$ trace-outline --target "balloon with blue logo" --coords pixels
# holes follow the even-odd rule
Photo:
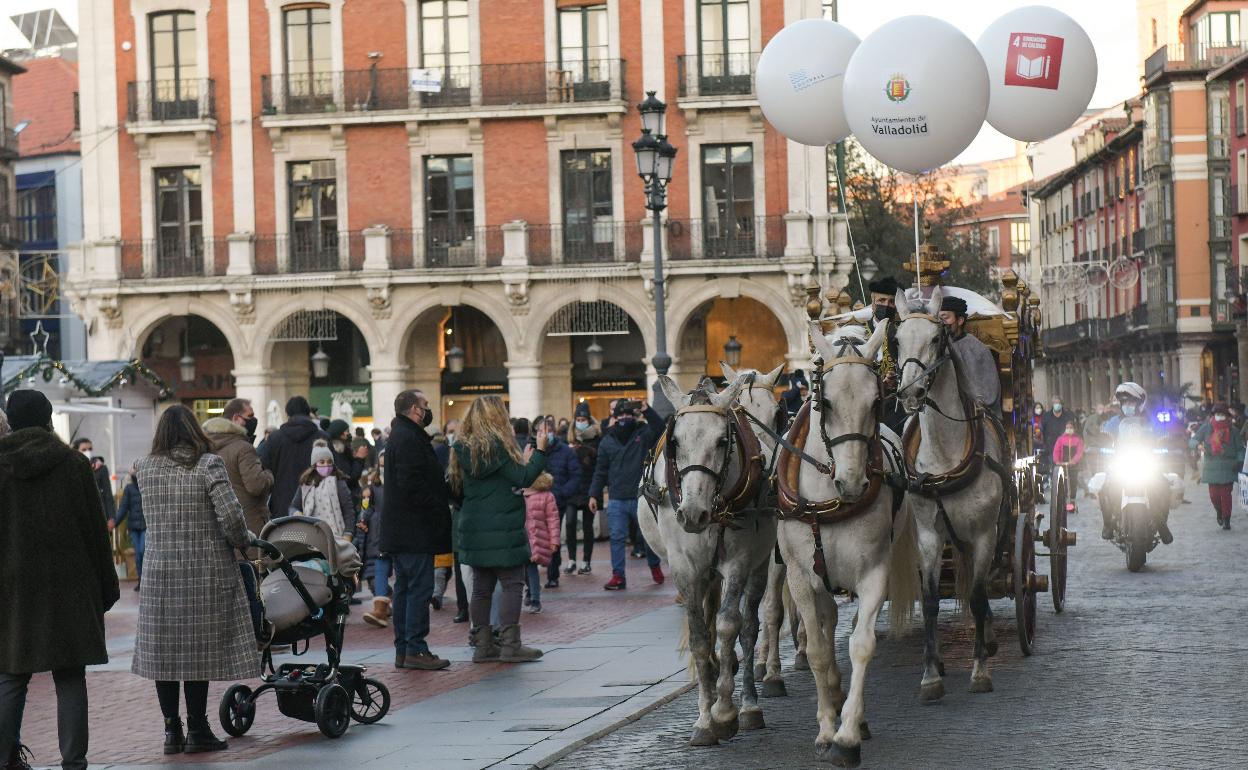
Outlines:
[[[769,41],[759,59],[756,71],[756,88],[761,109],[767,120],[788,138],[805,145],[822,146],[840,141],[851,134],[844,114],[842,92],[846,67],[860,41],[854,33],[838,23],[821,19],[805,19],[785,27]]]

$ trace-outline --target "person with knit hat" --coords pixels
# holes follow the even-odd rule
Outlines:
[[[942,299],[938,316],[946,326],[950,335],[950,351],[957,364],[959,372],[959,387],[976,401],[991,409],[999,408],[1000,398],[1000,381],[995,354],[979,339],[966,331],[968,304],[960,297],[945,294]]]
[[[330,436],[321,430],[311,416],[312,408],[304,396],[293,396],[286,404],[287,422],[271,434],[261,446],[258,452],[264,468],[272,472],[274,479],[269,504],[273,518],[284,516],[289,513],[289,504],[300,485],[300,479],[309,466],[313,442],[319,440],[327,441]]]
[[[336,467],[334,456],[326,441],[318,440],[313,445],[309,467],[300,477],[300,486],[290,504],[290,511],[327,521],[337,538],[352,539],[356,526],[356,513],[347,480]]]
[[[62,768],[85,770],[88,745],[88,696],[84,666],[108,662],[103,617],[120,596],[103,509],[88,460],[52,433],[52,405],[41,392],[20,389],[11,394],[6,411],[11,432],[0,438],[0,556],[6,568],[0,572],[0,596],[4,596],[4,610],[0,614],[0,762],[6,767],[28,767],[29,752],[19,741],[28,686],[33,673],[52,671],[57,698],[57,721]],[[38,500],[39,516],[30,515],[33,500]]]
[[[1209,420],[1202,425],[1190,441],[1191,448],[1203,455],[1200,481],[1209,485],[1209,497],[1215,509],[1218,526],[1229,531],[1232,508],[1232,490],[1245,455],[1245,441],[1243,435],[1234,429],[1227,404],[1219,403],[1214,406]]]
[[[327,431],[330,437],[329,446],[333,455],[334,465],[337,470],[345,479],[353,500],[357,505],[360,498],[360,491],[359,480],[366,467],[367,456],[362,460],[355,455],[352,445],[350,426],[345,420],[337,419],[331,421]]]

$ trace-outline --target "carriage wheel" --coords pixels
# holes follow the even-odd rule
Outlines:
[[[1049,550],[1051,590],[1054,609],[1058,614],[1064,610],[1067,570],[1068,542],[1066,529],[1068,521],[1067,505],[1074,502],[1069,496],[1068,479],[1063,469],[1054,478],[1054,487],[1050,496],[1049,528],[1046,537]]]
[[[1018,634],[1021,651],[1026,657],[1032,654],[1035,635],[1036,615],[1036,591],[1037,577],[1035,571],[1036,563],[1031,514],[1025,511],[1019,511],[1015,524],[1013,560],[1013,588]]]

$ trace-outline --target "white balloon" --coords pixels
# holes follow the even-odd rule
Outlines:
[[[844,116],[842,90],[846,66],[860,41],[854,33],[836,22],[820,19],[804,19],[781,29],[768,43],[759,58],[756,73],[756,87],[760,106],[765,117],[782,133],[792,140],[807,145],[822,146],[842,140],[851,133]]]
[[[914,175],[937,167],[956,157],[976,137],[988,108],[988,71],[974,44],[951,24],[932,17],[913,14],[890,21],[863,40],[851,59],[845,75],[844,97],[845,113],[853,135],[870,154],[891,167]]]
[[[1056,9],[1040,6],[1027,6],[1006,13],[990,25],[980,37],[977,46],[988,68],[990,83],[990,102],[986,120],[998,131],[1017,140],[1034,141],[1046,139],[1070,127],[1088,106],[1096,84],[1098,69],[1095,50],[1089,36],[1076,21]]]

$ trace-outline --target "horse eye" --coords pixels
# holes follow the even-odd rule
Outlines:
[[[729,440],[725,437],[719,437],[717,440],[716,445],[720,447],[726,446]]]

